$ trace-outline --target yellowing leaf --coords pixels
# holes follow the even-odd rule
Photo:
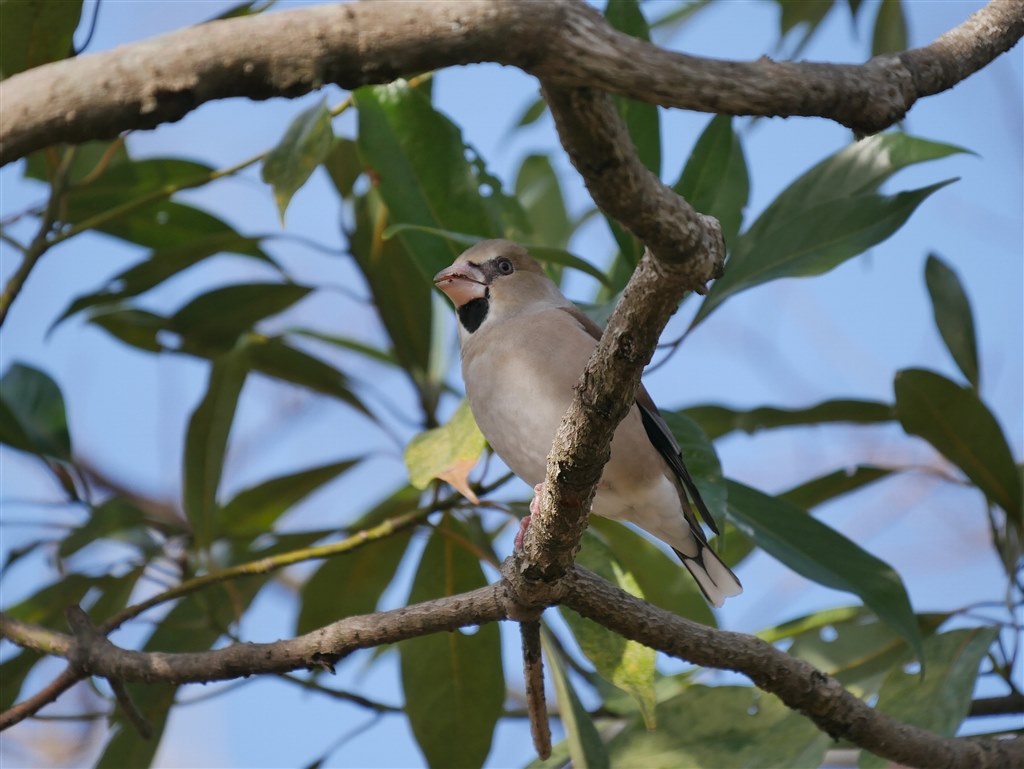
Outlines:
[[[468,474],[476,464],[485,446],[485,440],[474,420],[467,401],[463,400],[450,421],[443,426],[423,432],[413,438],[406,449],[404,457],[411,483],[418,488],[425,488],[434,477],[446,481],[474,504],[478,504],[479,500],[469,487]]]
[[[562,609],[562,615],[572,631],[583,652],[594,665],[600,676],[631,696],[635,700],[647,729],[654,729],[656,725],[655,708],[656,704],[655,683],[656,654],[654,650],[639,643],[624,638],[593,621],[585,618],[568,609]],[[640,598],[644,597],[634,576],[617,561],[612,550],[589,531],[584,533],[583,545],[576,561],[629,593]]]

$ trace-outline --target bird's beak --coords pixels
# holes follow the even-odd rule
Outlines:
[[[477,267],[467,264],[459,264],[450,266],[436,274],[433,280],[434,284],[444,292],[458,309],[472,300],[486,298],[488,288],[484,274]]]

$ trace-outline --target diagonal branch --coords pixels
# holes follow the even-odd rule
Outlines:
[[[789,707],[802,713],[833,738],[844,738],[886,759],[916,767],[952,769],[996,769],[1024,765],[1024,737],[1013,740],[984,740],[947,738],[902,722],[871,708],[830,676],[755,637],[739,633],[714,629],[676,616],[628,594],[578,566],[568,576],[563,604],[621,635],[695,664],[740,672],[750,678],[758,687],[776,695]]]
[[[901,119],[918,98],[948,89],[1015,45],[1024,32],[1024,4],[1019,0],[996,0],[927,47],[875,58],[862,65],[774,62],[766,58],[748,63],[694,57],[664,50],[618,32],[581,0],[523,3],[516,0],[456,0],[428,3],[393,0],[389,2],[326,5],[212,22],[106,52],[55,62],[12,76],[0,85],[0,165],[51,144],[113,138],[122,132],[174,122],[205,102],[232,97],[259,99],[300,96],[331,82],[347,89],[440,68],[487,61],[514,66],[560,87],[591,87],[671,107],[740,115],[828,117],[861,133],[876,133]]]
[[[613,433],[634,403],[642,372],[654,353],[661,332],[687,290],[703,292],[705,283],[720,274],[726,253],[718,221],[699,213],[641,164],[624,123],[609,95],[588,88],[566,89],[544,83],[543,93],[550,107],[562,144],[598,206],[624,225],[649,246],[626,287],[577,386],[575,396],[559,428],[550,453],[542,503],[527,536],[520,567],[529,578],[550,581],[571,568],[604,465],[608,461]]]

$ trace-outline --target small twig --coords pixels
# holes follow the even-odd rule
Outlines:
[[[105,635],[129,620],[156,606],[197,591],[203,588],[244,576],[263,574],[291,565],[311,560],[320,559],[350,551],[369,543],[386,537],[417,524],[434,511],[431,507],[387,520],[375,527],[361,531],[339,542],[292,551],[275,556],[260,559],[202,575],[185,581],[163,592],[137,604],[128,607],[101,623],[99,630]]]
[[[69,665],[61,674],[40,691],[0,713],[0,731],[3,731],[30,716],[34,715],[43,707],[59,698],[62,694],[80,681],[83,677]]]
[[[1024,695],[1015,692],[1008,695],[978,699],[971,702],[969,717],[979,717],[1012,714],[1024,713]]]
[[[406,712],[403,708],[375,701],[361,695],[324,686],[313,680],[302,678],[292,674],[278,674],[278,677],[307,689],[323,694],[332,698],[351,703],[373,711],[379,714],[398,714]]]
[[[534,747],[539,758],[545,760],[551,756],[551,736],[545,697],[539,621],[526,621],[520,623],[527,708]]]
[[[22,289],[29,275],[40,258],[57,240],[50,240],[49,237],[54,227],[67,185],[72,165],[78,148],[70,148],[64,154],[52,180],[50,195],[35,237],[24,251],[22,260],[0,295],[0,326],[2,326],[12,303]]]
[[[123,683],[115,679],[107,679],[117,699],[128,719],[136,729],[141,737],[146,740],[152,739],[153,733],[153,728],[142,712],[131,698]]]

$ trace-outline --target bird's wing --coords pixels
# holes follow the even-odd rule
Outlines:
[[[640,411],[644,427],[651,442],[665,460],[681,482],[687,494],[699,511],[701,516],[715,534],[721,534],[716,523],[701,496],[697,486],[682,460],[681,450],[672,432],[642,384],[637,393],[637,404]]]
[[[636,395],[636,401],[648,438],[682,484],[687,494],[699,511],[701,516],[715,534],[721,534],[716,523],[701,496],[697,486],[682,460],[681,449],[667,424],[643,384],[641,382]],[[599,340],[603,331],[594,321],[575,305],[565,305],[562,309],[573,317],[594,339]]]

